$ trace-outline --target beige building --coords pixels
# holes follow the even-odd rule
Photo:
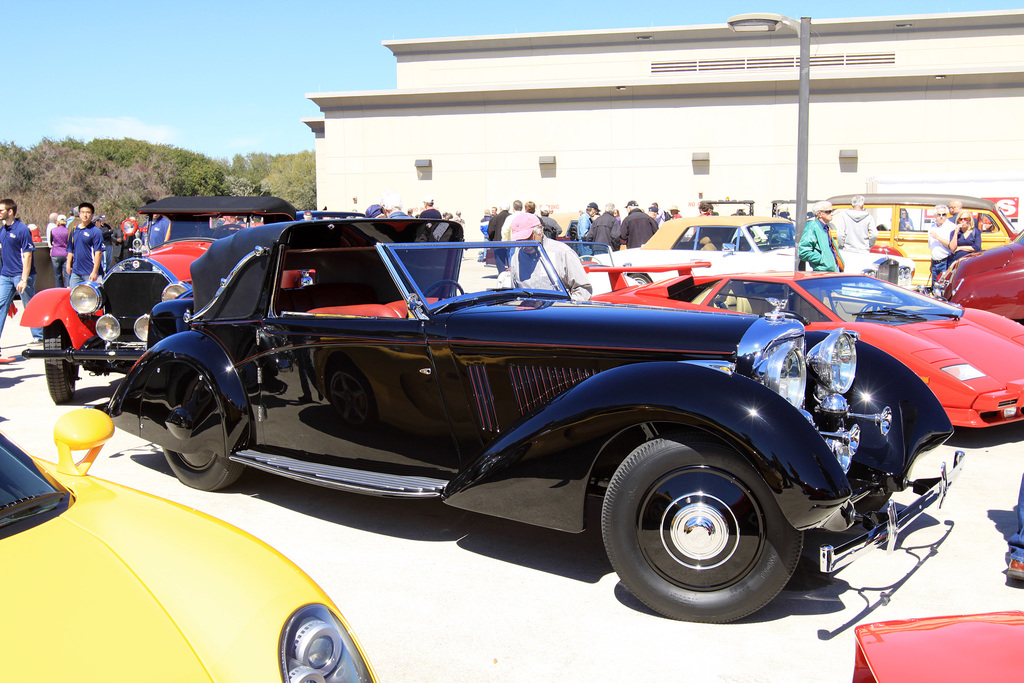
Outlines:
[[[698,199],[754,199],[758,214],[770,211],[769,201],[795,197],[798,58],[798,35],[785,27],[774,33],[735,33],[722,24],[696,26],[385,41],[397,60],[397,90],[308,94],[323,116],[304,120],[316,137],[318,203],[338,210],[365,209],[387,188],[398,190],[410,207],[432,194],[442,212],[460,209],[471,224],[488,206],[518,198],[556,205],[565,213],[593,202],[678,204],[684,214],[695,214]],[[1024,195],[1024,11],[817,20],[812,23],[808,197],[812,200],[842,193],[907,186],[997,196]]]

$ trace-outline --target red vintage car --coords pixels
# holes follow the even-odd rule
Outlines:
[[[619,282],[619,287],[610,293],[594,296],[595,301],[687,308],[709,308],[740,313],[797,317],[810,330],[827,330],[840,327],[859,334],[862,340],[878,347],[900,360],[926,382],[941,402],[951,422],[957,427],[982,427],[1024,419],[1024,326],[1001,316],[939,301],[873,278],[860,275],[785,272],[725,275],[693,275],[688,264],[680,277],[640,286],[624,287],[615,276],[619,268],[590,268],[611,272],[613,282]]]
[[[55,404],[65,403],[73,399],[80,366],[92,374],[124,373],[145,351],[150,311],[156,303],[176,297],[191,290],[190,265],[217,240],[254,225],[295,220],[295,209],[290,203],[275,197],[168,197],[142,207],[137,211],[148,220],[133,236],[133,255],[113,265],[100,281],[80,284],[73,289],[53,288],[40,291],[29,303],[21,318],[22,326],[43,328],[44,348],[24,350],[23,357],[43,359],[48,390]]]
[[[1012,681],[1020,678],[1020,646],[1024,639],[1024,611],[955,616],[945,616],[883,622],[861,625],[856,628],[857,647],[853,683],[902,683],[907,681],[956,682],[975,680],[994,681]]]

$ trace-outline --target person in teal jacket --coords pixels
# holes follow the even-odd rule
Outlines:
[[[833,212],[831,203],[824,201],[814,203],[812,210],[815,218],[808,221],[803,230],[798,252],[800,260],[808,263],[814,271],[833,272],[842,272],[844,264],[828,228]]]

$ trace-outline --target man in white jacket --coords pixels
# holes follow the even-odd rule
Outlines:
[[[876,221],[872,215],[864,209],[865,197],[856,194],[851,201],[852,208],[845,211],[833,222],[836,228],[837,246],[841,249],[852,252],[868,253],[876,241],[878,233]]]

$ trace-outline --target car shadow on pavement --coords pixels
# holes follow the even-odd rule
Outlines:
[[[941,522],[926,514],[918,518],[903,531],[902,538],[909,541],[914,532],[934,527],[939,535],[929,542],[916,545],[900,542],[893,553],[913,558],[913,564],[895,580],[883,585],[864,585],[852,578],[848,581],[839,574],[831,575],[822,573],[819,568],[818,550],[820,546],[830,544],[837,546],[856,537],[859,533],[838,534],[821,531],[810,531],[805,533],[804,549],[796,570],[783,591],[766,607],[736,623],[764,623],[795,615],[807,616],[849,613],[855,608],[855,604],[847,605],[843,598],[857,596],[864,606],[834,630],[822,629],[818,631],[818,640],[830,640],[860,622],[871,613],[888,604],[895,594],[921,567],[929,558],[938,554],[939,548],[948,537],[954,526],[952,521]],[[870,554],[885,554],[885,549],[879,549]]]
[[[455,543],[469,552],[540,571],[588,583],[595,583],[612,571],[604,552],[600,531],[599,510],[588,509],[587,530],[578,534],[543,528],[454,508],[435,498],[413,500],[370,496],[329,489],[295,481],[250,468],[237,483],[223,490],[224,495],[237,494],[262,500],[297,513],[362,531],[415,541]],[[172,473],[159,448],[151,445],[126,452],[134,462],[171,477]]]
[[[945,445],[961,449],[967,449],[988,448],[1008,443],[1024,441],[1024,421],[995,425],[979,429],[969,428],[956,428],[953,435],[947,440]]]

